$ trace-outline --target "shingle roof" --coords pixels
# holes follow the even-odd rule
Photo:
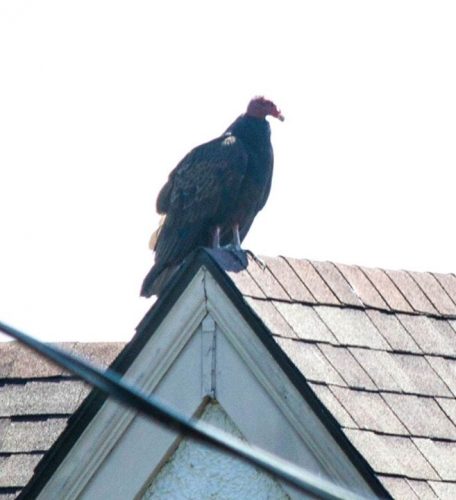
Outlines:
[[[323,415],[361,458],[394,498],[456,498],[456,277],[452,275],[383,270],[287,258],[264,258],[264,265],[250,258],[247,269],[243,269],[231,254],[209,252],[210,259],[226,272],[237,288],[231,286],[245,309],[271,332],[276,343],[319,403]],[[14,344],[2,344],[0,348],[0,499],[13,498],[29,478],[35,465],[65,425],[66,421],[88,392],[86,387],[57,368],[42,361]],[[152,310],[163,309],[157,317],[147,315],[135,339],[123,353],[118,368],[131,361],[146,341],[140,336],[147,328],[148,317],[156,321],[169,310],[169,298],[158,301]],[[106,364],[121,350],[122,344],[77,344],[66,346]],[[176,278],[175,289],[186,284]],[[190,265],[186,273],[195,272]]]
[[[0,343],[0,500],[15,498],[32,476],[34,468],[45,453],[52,445],[65,427],[68,419],[91,389],[61,369],[14,342]],[[120,343],[66,343],[58,345],[64,349],[103,365],[109,365],[124,345]]]
[[[255,262],[239,273],[229,272],[250,306],[273,334],[278,344],[304,376],[318,398],[332,414],[344,434],[367,461],[390,494],[397,498],[455,498],[456,490],[456,279],[453,275],[383,270],[280,257],[265,259],[263,269]]]

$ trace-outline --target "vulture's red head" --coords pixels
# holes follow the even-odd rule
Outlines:
[[[247,110],[246,114],[254,117],[263,119],[270,115],[282,121],[284,120],[284,117],[280,111],[275,104],[271,101],[262,96],[260,96],[252,99],[249,104]]]

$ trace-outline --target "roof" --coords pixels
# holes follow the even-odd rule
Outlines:
[[[388,491],[395,498],[456,498],[456,277],[452,275],[392,271],[286,258],[264,258],[264,265],[249,257],[246,270],[242,262],[226,252],[199,251],[178,274],[138,327],[138,333],[114,363],[115,370],[123,373],[168,311],[199,266],[205,265],[258,333],[293,382],[312,404],[333,435],[366,477],[372,476],[374,492]],[[72,419],[62,436],[55,443],[32,483],[39,486],[56,465],[103,402],[103,397],[92,393]],[[55,408],[36,408],[29,414],[42,412],[55,420],[67,418],[87,391],[81,385]],[[29,461],[29,472],[52,440],[50,436],[46,445],[30,440],[26,450],[2,452],[1,459]],[[48,387],[79,382],[51,371],[47,374],[37,366],[37,377],[31,369],[18,378],[31,383],[45,379]],[[3,374],[4,388],[16,384],[14,372]],[[16,493],[20,481],[15,478],[3,492]],[[29,415],[18,402],[18,415]],[[12,481],[17,469],[13,463],[9,476]],[[2,421],[11,418],[2,410]],[[62,409],[63,415],[51,413]],[[0,478],[6,476],[1,466]]]
[[[47,361],[15,342],[2,342],[0,346],[0,500],[14,499],[31,478],[34,468],[55,441],[65,427],[69,418],[75,411],[90,391],[90,388],[55,365]],[[57,346],[105,366],[109,365],[125,344],[119,343],[61,343]]]
[[[341,431],[372,468],[378,478],[394,498],[456,498],[456,279],[455,275],[383,270],[279,257],[265,258],[263,266],[251,258],[247,269],[239,273],[228,272],[250,306],[273,334],[276,341],[305,378],[315,394],[336,420]]]

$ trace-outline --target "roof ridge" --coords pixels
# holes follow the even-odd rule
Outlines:
[[[266,300],[275,300],[305,304],[334,306],[376,310],[388,313],[397,313],[426,316],[430,318],[456,320],[456,276],[451,273],[446,274],[418,271],[394,270],[337,263],[327,260],[321,261],[310,259],[281,256],[256,258],[249,254],[246,260],[246,264],[235,269],[227,264],[233,257],[225,250],[211,250],[209,253],[233,280],[244,296]]]
[[[273,259],[278,258],[291,258],[299,260],[306,260],[312,263],[330,263],[336,265],[341,264],[345,266],[362,268],[369,269],[378,269],[383,271],[404,272],[410,273],[431,274],[436,274],[455,276],[455,272],[441,273],[434,271],[421,271],[410,269],[394,268],[371,265],[357,264],[349,264],[328,259],[320,259],[304,257],[297,257],[280,254],[275,256],[265,256],[261,255],[259,259],[263,259],[264,257]]]

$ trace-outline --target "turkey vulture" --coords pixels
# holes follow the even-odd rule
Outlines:
[[[216,247],[226,245],[238,251],[256,215],[264,206],[269,195],[273,169],[273,152],[270,140],[270,125],[266,119],[269,115],[283,121],[283,116],[274,103],[263,97],[256,97],[250,101],[245,113],[236,119],[221,136],[195,148],[185,156],[170,174],[168,180],[159,193],[156,204],[157,212],[162,215],[159,227],[151,237],[150,246],[155,252],[155,263],[143,282],[141,295],[148,297],[159,292],[180,263],[197,247]]]

